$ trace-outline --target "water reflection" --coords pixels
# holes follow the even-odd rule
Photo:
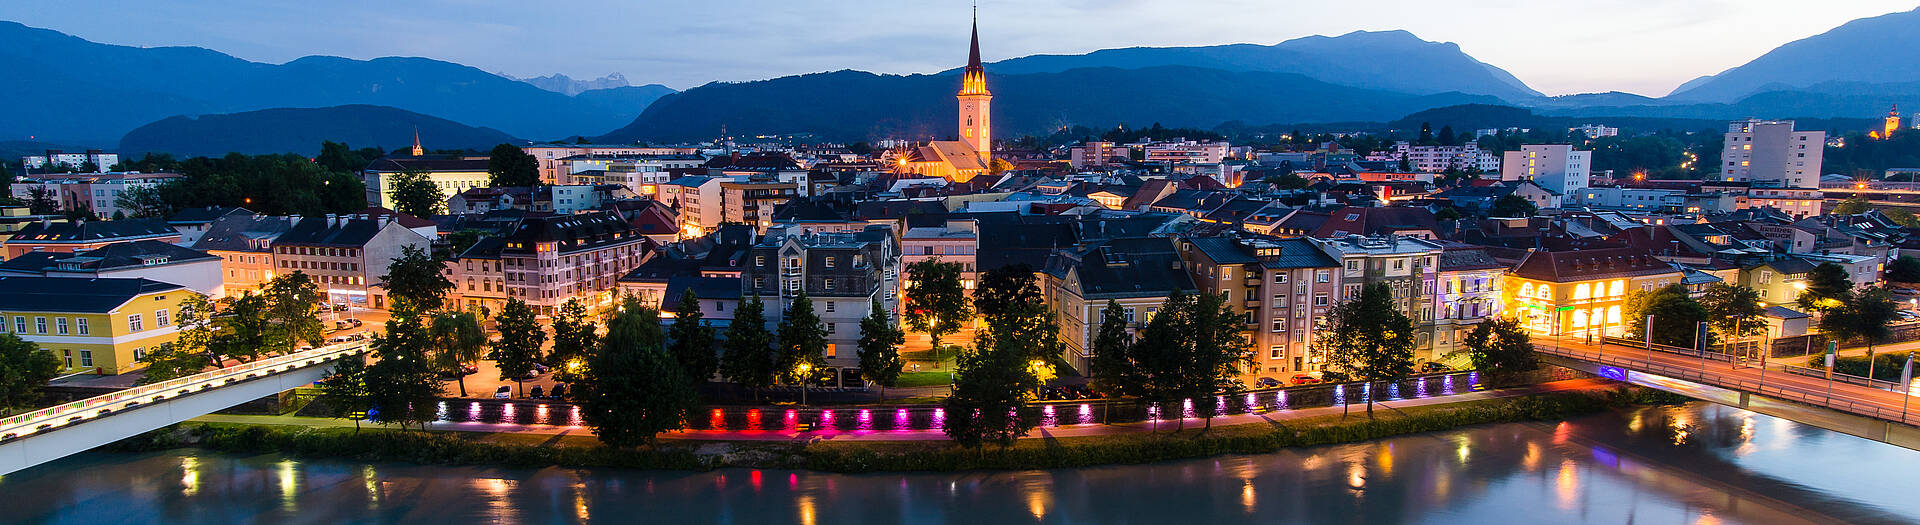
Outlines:
[[[1243,521],[1317,523],[1680,523],[1909,522],[1920,520],[1920,503],[1907,495],[1909,473],[1920,470],[1919,453],[1714,405],[1695,405],[1598,416],[1563,423],[1498,425],[1360,444],[1144,465],[1054,471],[860,475],[729,469],[708,473],[378,465],[183,453],[87,454],[0,478],[12,508],[7,521],[66,523],[137,522],[199,522],[212,515],[242,522],[579,522],[586,521],[695,523],[1198,523]],[[854,411],[840,416],[849,421],[892,417]]]

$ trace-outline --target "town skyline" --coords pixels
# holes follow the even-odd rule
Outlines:
[[[814,72],[853,69],[890,74],[935,73],[952,69],[967,35],[953,28],[968,15],[965,4],[900,8],[869,3],[752,6],[747,1],[717,18],[703,11],[709,6],[630,6],[611,3],[564,11],[424,2],[403,6],[361,4],[318,6],[282,5],[241,13],[210,2],[86,9],[66,3],[29,1],[0,6],[0,17],[106,43],[134,46],[195,46],[254,61],[281,63],[312,54],[367,59],[389,56],[416,56],[451,61],[522,79],[561,73],[584,81],[619,72],[635,85],[658,83],[681,90],[713,82],[748,81]],[[1263,11],[1259,2],[1221,1],[1208,8],[1135,2],[1100,6],[1068,2],[1031,5],[991,2],[982,5],[983,37],[994,43],[983,51],[988,62],[1039,54],[1077,54],[1113,48],[1203,46],[1243,43],[1266,45],[1313,35],[1335,36],[1354,31],[1407,31],[1427,41],[1456,43],[1471,57],[1514,74],[1532,88],[1550,96],[1615,91],[1662,97],[1684,82],[1738,66],[1788,42],[1819,34],[1851,20],[1914,9],[1913,2],[1872,0],[1808,11],[1783,1],[1738,2],[1695,0],[1684,2],[1640,2],[1632,7],[1563,3],[1526,5],[1541,21],[1493,31],[1477,21],[1508,19],[1517,5],[1505,1],[1446,5],[1375,1],[1369,17],[1350,17],[1353,6],[1297,6]],[[374,22],[347,27],[310,22],[331,16]],[[681,20],[652,33],[637,19]],[[583,8],[610,16],[577,17]],[[1236,9],[1253,16],[1215,16]],[[1060,20],[1088,20],[1092,23],[1059,24]],[[763,29],[741,32],[740,23]]]

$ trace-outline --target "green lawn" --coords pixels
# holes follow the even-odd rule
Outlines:
[[[937,370],[933,371],[912,372],[902,373],[894,386],[898,387],[910,387],[944,385],[950,384],[952,380],[948,370]]]

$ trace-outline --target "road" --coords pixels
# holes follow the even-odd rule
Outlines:
[[[1912,403],[1912,397],[1898,392],[1787,372],[1778,361],[1770,361],[1764,369],[1756,363],[1730,363],[1725,361],[1703,360],[1697,355],[1690,356],[1615,345],[1587,344],[1580,340],[1541,337],[1535,339],[1536,348],[1544,353],[1602,363],[1660,375],[1825,407],[1848,413],[1909,424],[1920,423],[1920,403]],[[1795,357],[1794,363],[1805,362]]]

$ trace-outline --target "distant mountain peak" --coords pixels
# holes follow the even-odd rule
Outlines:
[[[608,89],[632,86],[623,74],[616,72],[599,78],[590,80],[576,80],[564,74],[555,74],[525,79],[516,79],[542,89],[572,96],[588,91],[599,89]]]
[[[1770,90],[1807,88],[1826,82],[1898,83],[1920,81],[1920,62],[1912,59],[1920,50],[1920,35],[1911,30],[1920,22],[1920,8],[1853,20],[1820,34],[1784,44],[1749,62],[1713,75],[1700,77],[1683,84],[1667,95],[1668,99],[1704,102],[1732,102]]]

